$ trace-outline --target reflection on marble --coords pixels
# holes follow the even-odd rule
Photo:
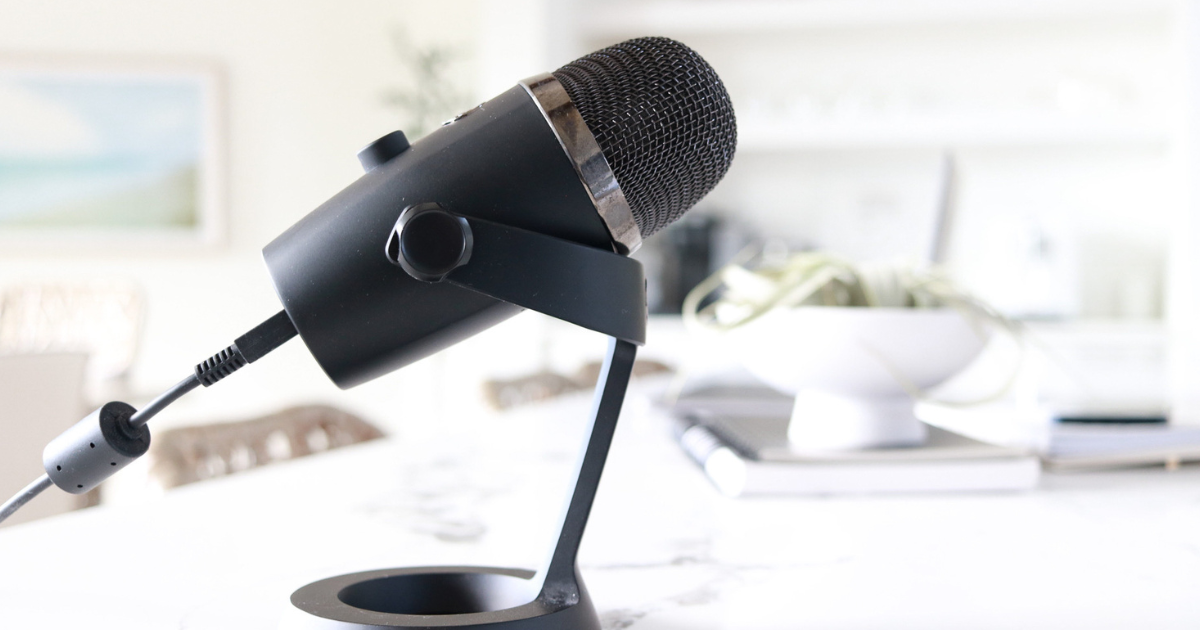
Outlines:
[[[389,526],[406,528],[414,533],[428,535],[445,542],[476,542],[487,532],[487,525],[475,506],[481,502],[500,495],[502,490],[471,478],[469,469],[462,460],[443,458],[426,464],[405,466],[402,473],[407,482],[398,496],[382,498],[379,502],[361,507],[359,511],[370,518],[378,519]]]

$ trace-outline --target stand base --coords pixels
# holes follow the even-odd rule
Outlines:
[[[612,338],[596,389],[588,441],[575,474],[574,489],[563,516],[556,545],[542,571],[477,567],[427,567],[383,570],[344,575],[315,582],[296,591],[291,598],[293,608],[282,626],[289,629],[356,630],[396,628],[481,628],[511,630],[601,630],[598,616],[580,577],[575,559],[612,439],[634,363],[637,348],[631,342]]]
[[[579,581],[578,600],[572,604],[554,604],[535,594],[539,584],[530,582],[536,572],[527,570],[483,567],[417,567],[363,572],[333,577],[310,584],[296,591],[291,598],[292,608],[279,627],[285,630],[361,630],[386,628],[481,628],[513,630],[600,630],[599,619],[583,584]]]

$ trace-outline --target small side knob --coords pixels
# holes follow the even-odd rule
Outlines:
[[[471,229],[465,218],[456,216],[435,203],[423,203],[406,208],[401,214],[386,245],[385,252],[390,261],[403,269],[415,279],[427,282],[439,282],[455,269],[469,262],[474,241]]]
[[[409,148],[410,144],[405,135],[402,131],[397,130],[381,137],[360,150],[357,155],[364,170],[368,172],[398,156]]]

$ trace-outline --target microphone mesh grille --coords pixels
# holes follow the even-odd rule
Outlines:
[[[726,88],[710,65],[694,51],[678,42],[660,36],[629,40],[589,54],[564,66],[551,74],[562,84],[597,141],[625,195],[643,237],[647,237],[679,218],[721,180],[729,168],[736,149],[736,120]]]

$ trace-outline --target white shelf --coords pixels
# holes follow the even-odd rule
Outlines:
[[[653,33],[673,35],[710,33],[727,34],[785,30],[935,24],[993,23],[999,21],[1049,21],[1083,19],[1112,19],[1165,18],[1171,16],[1175,5],[1169,0],[784,0],[667,0],[644,2],[623,1],[614,3],[598,3],[584,10],[580,23],[586,36],[617,37]]]
[[[751,151],[826,150],[872,148],[1070,146],[1131,146],[1166,147],[1170,137],[1166,129],[1151,125],[1090,124],[1073,121],[1011,122],[972,121],[968,122],[940,121],[853,121],[804,125],[792,122],[771,123],[767,121],[742,120],[739,127],[739,150]]]

